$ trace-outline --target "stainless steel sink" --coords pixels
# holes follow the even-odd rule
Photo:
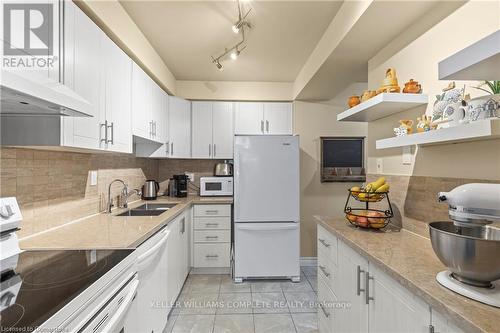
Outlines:
[[[176,204],[160,203],[147,203],[137,207],[116,215],[117,216],[157,216],[176,206]]]
[[[176,206],[178,204],[159,203],[146,203],[142,205],[141,205],[132,209],[137,210],[160,210],[165,211],[172,208]]]

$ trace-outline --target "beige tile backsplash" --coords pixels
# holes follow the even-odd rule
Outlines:
[[[211,175],[216,161],[204,160],[160,160],[139,158],[126,154],[118,154],[98,153],[94,154],[57,151],[52,151],[1,147],[0,152],[0,197],[17,196],[23,215],[22,229],[18,236],[23,237],[55,227],[83,217],[103,211],[106,205],[108,184],[114,179],[119,178],[125,181],[130,188],[140,188],[146,179],[157,179],[164,184],[163,189],[171,175],[187,171],[194,172],[198,183],[200,175]],[[90,170],[97,170],[98,177],[97,186],[90,186]],[[112,194],[115,198],[120,193],[121,187],[118,183],[112,187]]]

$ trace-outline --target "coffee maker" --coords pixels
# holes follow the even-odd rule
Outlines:
[[[170,196],[181,197],[187,197],[188,191],[188,187],[189,177],[186,175],[182,174],[180,175],[174,175],[172,179],[170,180],[169,189],[169,194]]]

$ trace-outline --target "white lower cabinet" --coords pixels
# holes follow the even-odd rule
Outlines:
[[[203,205],[194,205],[193,230],[193,268],[226,268],[230,266],[231,223],[231,205],[227,204]]]
[[[379,268],[322,227],[318,225],[318,300],[320,304],[318,311],[319,331],[323,333],[340,332],[392,332],[396,333],[405,332],[431,332],[431,328],[436,332],[462,332],[439,314],[435,314],[427,303],[409,291]],[[329,302],[340,302],[332,306]]]

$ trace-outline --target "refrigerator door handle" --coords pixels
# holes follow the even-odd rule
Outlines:
[[[290,230],[294,230],[298,228],[299,227],[299,223],[294,223],[294,225],[284,224],[286,225],[272,226],[265,226],[257,225],[259,226],[254,225],[250,226],[251,225],[239,225],[235,227],[240,230],[259,231],[271,231]]]

